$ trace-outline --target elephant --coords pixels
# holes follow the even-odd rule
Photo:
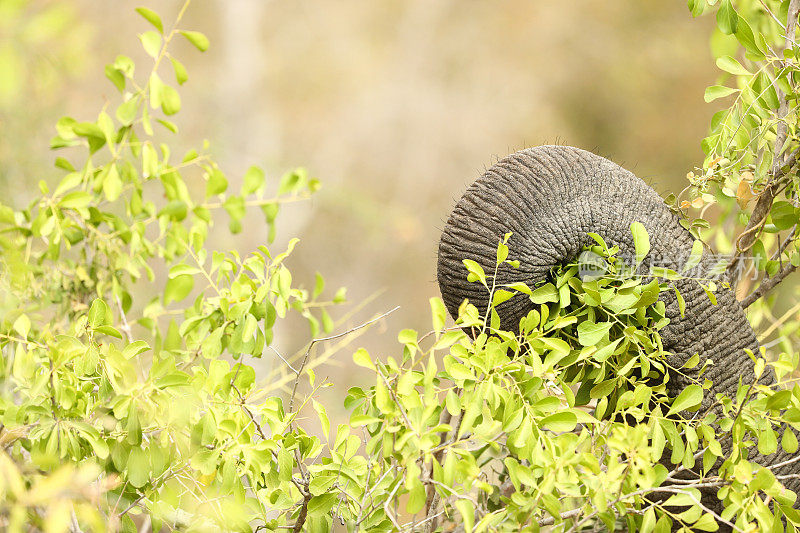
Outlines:
[[[520,282],[533,286],[548,279],[553,267],[573,260],[591,240],[589,232],[598,233],[610,246],[619,245],[621,256],[633,256],[635,252],[631,224],[637,220],[647,229],[651,245],[650,255],[678,265],[690,255],[695,239],[655,190],[635,175],[609,160],[584,150],[566,146],[539,146],[514,153],[498,161],[469,187],[455,206],[443,230],[438,249],[437,277],[443,300],[450,314],[455,318],[460,304],[466,298],[484,312],[488,304],[488,293],[480,284],[468,282],[462,259],[474,259],[488,272],[494,272],[498,243],[508,231],[512,234],[508,243],[512,256],[520,262],[518,269],[503,265],[497,272],[496,284]],[[703,375],[714,383],[705,393],[700,409],[701,414],[712,406],[717,392],[734,399],[740,378],[744,384],[755,380],[753,364],[743,349],[758,353],[759,342],[733,292],[723,285],[715,294],[717,301],[715,305],[696,281],[686,278],[674,281],[686,304],[683,316],[673,291],[661,293],[669,323],[660,331],[669,367],[680,368],[696,353],[715,362]],[[518,332],[519,322],[535,306],[527,296],[519,294],[497,307],[503,329]],[[797,455],[785,453],[780,447],[776,453],[762,457],[754,448],[749,459],[766,466],[782,463]],[[689,384],[692,376],[671,372],[667,385],[667,393],[674,398]],[[709,252],[703,254],[698,270],[707,272],[716,262]],[[774,469],[775,474],[797,474],[797,463]],[[775,376],[768,366],[758,383],[775,384]],[[783,484],[797,494],[800,480],[790,477]]]

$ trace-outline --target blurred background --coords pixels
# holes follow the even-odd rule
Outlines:
[[[181,40],[174,51],[187,67],[190,81],[181,88],[180,143],[196,145],[206,138],[234,187],[250,164],[262,165],[273,180],[292,167],[304,166],[324,184],[312,201],[286,207],[279,219],[277,248],[294,235],[302,240],[289,265],[297,278],[311,284],[318,269],[331,286],[347,286],[350,306],[371,299],[336,328],[342,330],[398,305],[402,308],[356,341],[379,357],[400,353],[395,334],[402,328],[430,329],[428,298],[439,294],[434,275],[438,234],[452,207],[465,188],[498,158],[523,147],[559,142],[593,150],[632,170],[664,195],[684,188],[686,173],[702,161],[700,143],[715,107],[703,103],[703,91],[717,76],[708,46],[714,20],[692,18],[684,2],[488,0],[209,0],[193,2],[181,27],[205,32],[212,48],[202,55]],[[93,120],[104,102],[117,92],[103,75],[103,67],[121,52],[146,63],[137,35],[151,28],[132,10],[142,4],[157,11],[169,27],[181,5],[178,1],[0,0],[0,184],[3,196],[19,206],[40,179],[52,182],[60,177],[47,146],[60,115]],[[254,213],[244,232],[231,238],[223,226],[211,247],[248,252],[266,241],[261,213]],[[347,349],[336,356],[337,363],[316,373],[337,383],[334,404],[341,406],[342,386],[360,384]],[[308,341],[307,328],[300,323],[276,339],[279,348],[291,353]]]

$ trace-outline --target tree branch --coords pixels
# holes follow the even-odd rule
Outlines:
[[[740,302],[743,308],[746,308],[775,287],[789,275],[794,272],[797,268],[796,266],[790,264],[787,265],[774,276],[766,279],[760,284],[758,288],[751,293]]]

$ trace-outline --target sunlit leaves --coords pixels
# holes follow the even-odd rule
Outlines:
[[[147,8],[143,7],[139,7],[134,10],[156,28],[159,32],[163,34],[164,30],[163,25],[161,19],[157,13]]]
[[[249,360],[272,356],[275,366],[295,373],[294,361],[269,347],[282,318],[295,311],[307,321],[313,335],[336,328],[329,306],[345,301],[344,288],[327,295],[324,280],[318,275],[313,292],[300,285],[284,262],[298,241],[294,238],[280,254],[263,246],[251,254],[223,253],[206,249],[208,230],[224,209],[240,231],[248,208],[262,208],[273,235],[281,201],[306,198],[320,186],[301,169],[286,174],[277,193],[256,166],[246,172],[241,194],[231,194],[226,178],[204,146],[174,161],[172,147],[153,135],[156,124],[175,134],[179,127],[159,116],[179,113],[181,101],[176,87],[187,80],[186,68],[166,50],[176,32],[165,32],[159,15],[146,8],[136,10],[154,29],[139,36],[146,54],[160,62],[170,59],[177,84],[165,83],[155,71],[136,79],[134,60],[120,55],[104,72],[120,92],[94,122],[62,118],[57,124],[52,148],[78,147],[70,155],[57,158],[55,167],[64,173],[52,186],[40,181],[40,196],[23,209],[0,206],[4,256],[15,260],[3,264],[2,281],[17,306],[2,330],[9,363],[0,370],[9,386],[0,397],[0,430],[6,457],[24,467],[25,482],[61,483],[49,474],[60,464],[92,466],[90,477],[63,491],[64,500],[23,510],[19,516],[37,523],[41,515],[62,524],[78,519],[81,531],[106,530],[99,514],[95,526],[85,522],[84,494],[92,494],[92,506],[110,515],[127,506],[131,513],[148,515],[155,525],[166,517],[157,499],[177,489],[176,475],[208,492],[177,499],[170,508],[192,522],[209,519],[197,511],[207,496],[226,501],[226,516],[211,518],[216,528],[242,529],[248,521],[246,508],[265,504],[289,516],[303,499],[289,483],[294,472],[314,466],[323,452],[323,442],[295,424],[275,391],[251,399],[257,376]],[[325,524],[342,488],[335,484],[341,465],[310,481],[309,520]],[[353,457],[358,445],[345,437],[331,448],[348,461],[346,475],[363,481],[365,460]],[[326,408],[312,398],[310,403],[326,436],[332,434]],[[315,354],[302,373],[316,389],[330,384],[314,377]],[[190,174],[207,172],[208,196],[194,188]],[[207,49],[208,41],[198,32],[183,33],[199,49]],[[53,509],[59,504],[76,511],[73,517]],[[29,454],[13,443],[24,437]],[[436,376],[436,365],[429,366],[429,382]],[[246,501],[231,497],[252,490]],[[134,525],[123,511],[123,527]],[[302,467],[292,456],[299,449]],[[105,502],[121,506],[112,512]],[[0,515],[6,517],[6,497]]]
[[[153,58],[157,58],[160,52],[162,44],[162,39],[159,33],[151,30],[143,33],[138,36],[146,53]]]
[[[722,0],[716,16],[717,24],[720,30],[725,34],[732,34],[736,32],[738,24],[738,15],[732,5],[731,0]]]
[[[210,44],[208,39],[203,33],[196,31],[181,31],[180,33],[193,45],[202,52],[204,52],[208,49]]]
[[[646,229],[641,222],[636,221],[632,223],[630,227],[634,243],[636,258],[636,262],[637,266],[641,263],[648,254],[650,250],[650,240]]]
[[[672,414],[699,406],[703,396],[703,391],[701,387],[693,384],[686,387],[675,399],[670,407],[668,414]]]
[[[729,56],[724,56],[716,59],[716,65],[722,70],[731,74],[743,76],[752,74],[745,68],[735,59]]]
[[[469,259],[465,259],[462,261],[469,273],[466,279],[470,282],[478,281],[482,284],[486,286],[487,283],[486,278],[486,274],[483,268],[476,261]]]
[[[705,91],[704,98],[706,103],[709,103],[720,98],[723,98],[739,92],[739,90],[734,88],[717,85],[708,87]]]

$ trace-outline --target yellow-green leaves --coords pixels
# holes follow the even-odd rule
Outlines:
[[[705,89],[704,99],[707,104],[717,99],[726,97],[739,92],[739,89],[732,88],[718,85],[714,85],[709,87]]]
[[[190,43],[196,47],[199,51],[204,52],[209,48],[209,41],[207,37],[202,33],[197,31],[187,31],[183,30],[179,32],[190,42]]]
[[[510,232],[505,234],[502,240],[498,244],[496,255],[496,264],[499,265],[503,263],[507,260],[509,253],[509,248],[507,244],[512,234]]]
[[[447,312],[443,302],[439,297],[431,297],[429,300],[431,310],[433,330],[439,332],[444,328]]]
[[[732,5],[731,0],[722,0],[716,16],[717,24],[720,30],[725,34],[732,34],[736,32],[738,24],[739,17]]]
[[[176,80],[179,85],[184,84],[188,79],[188,74],[184,65],[180,61],[173,57],[170,57],[171,64],[172,64],[175,75]]]
[[[256,166],[250,166],[243,177],[243,182],[241,190],[241,194],[248,195],[256,192],[262,189],[265,184],[265,174],[263,170]]]
[[[540,421],[541,426],[555,432],[565,432],[572,431],[575,427],[577,423],[577,416],[571,411],[563,411],[554,413],[544,418]]]
[[[699,385],[693,384],[686,387],[673,401],[667,414],[670,415],[686,410],[698,407],[702,401],[703,395],[703,390]]]
[[[146,53],[153,58],[157,58],[161,50],[162,42],[161,36],[158,32],[150,30],[139,35],[139,38]]]
[[[717,67],[724,71],[735,75],[744,76],[752,75],[750,74],[752,73],[745,68],[734,58],[729,56],[724,56],[717,59],[716,62]]]
[[[607,335],[613,325],[611,322],[599,323],[594,323],[587,320],[580,323],[577,328],[578,337],[579,341],[582,346],[594,346],[601,342]]]
[[[368,368],[374,371],[376,368],[368,352],[363,348],[359,348],[353,355],[353,362],[362,367]]]
[[[162,21],[157,13],[145,7],[139,7],[134,10],[138,13],[158,30],[159,33],[163,34],[164,30]]]
[[[173,115],[180,111],[181,103],[180,95],[178,93],[173,87],[162,83],[160,87],[161,91],[160,100],[161,108],[165,115]]]
[[[205,175],[207,180],[206,187],[206,198],[226,192],[228,186],[228,182],[225,176],[221,170],[215,167],[210,169]]]
[[[636,221],[631,224],[630,230],[631,229],[635,250],[636,258],[636,265],[638,266],[648,254],[650,250],[650,243],[649,236],[645,227],[641,222]]]
[[[470,282],[478,281],[485,286],[487,286],[486,275],[484,270],[476,261],[469,259],[465,259],[462,261],[469,273],[466,279]]]
[[[194,277],[187,274],[183,274],[170,278],[167,282],[164,291],[164,305],[168,305],[173,302],[179,302],[186,298],[191,291],[194,285]]]

